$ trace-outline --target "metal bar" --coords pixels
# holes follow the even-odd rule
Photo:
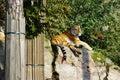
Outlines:
[[[8,35],[6,34],[17,34],[17,35],[21,34],[25,35],[25,33],[21,32],[7,32],[4,34]]]
[[[26,64],[26,66],[44,66],[44,64]]]

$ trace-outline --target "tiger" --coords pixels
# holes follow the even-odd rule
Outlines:
[[[53,63],[52,61],[53,71],[55,70],[55,64],[56,58],[57,58],[59,53],[58,52],[57,46],[59,46],[61,48],[63,55],[62,63],[65,59],[66,60],[67,55],[66,57],[66,51],[64,49],[65,46],[68,47],[73,51],[78,52],[76,53],[81,54],[81,51],[79,47],[83,46],[84,47],[88,50],[92,51],[90,50],[92,50],[92,46],[91,48],[87,43],[80,40],[79,37],[80,35],[81,37],[82,33],[80,25],[76,25],[70,28],[64,33],[58,35],[52,36],[50,41],[51,43],[52,50],[54,54]]]

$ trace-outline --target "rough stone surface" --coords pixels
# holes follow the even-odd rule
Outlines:
[[[110,66],[108,74],[107,79],[106,78],[106,67],[102,65],[100,66],[94,62],[90,55],[92,53],[87,51],[86,50],[85,48],[81,48],[83,54],[79,55],[79,57],[74,55],[69,49],[70,48],[65,47],[67,54],[67,60],[62,63],[61,62],[62,58],[62,54],[60,48],[59,51],[59,55],[56,62],[56,70],[59,74],[59,79],[61,80],[119,80],[120,78],[120,73],[119,71],[114,69],[111,67]],[[48,80],[52,80],[50,79],[52,75],[51,64],[53,58],[52,54],[53,55],[50,45],[50,43],[51,42],[47,41],[45,43],[45,69],[44,67],[45,71],[45,79]]]

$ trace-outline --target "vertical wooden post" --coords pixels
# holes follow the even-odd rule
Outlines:
[[[42,75],[40,78],[40,80],[44,80],[44,66],[43,67],[42,65],[44,65],[44,38],[44,34],[40,34],[40,41],[41,39],[40,44],[41,44],[40,47],[40,55],[39,59],[40,61],[39,62],[41,65],[41,69],[40,67],[41,71],[40,75]]]
[[[41,12],[40,10],[40,16],[41,14],[40,19],[41,24],[43,24],[43,28],[45,23],[46,23],[45,18],[46,18],[46,14],[45,11],[42,11],[45,10],[44,8],[46,7],[46,0],[40,0],[40,5],[43,5],[40,7],[43,7],[43,9]],[[41,34],[41,39],[40,37],[41,42],[40,45],[41,43],[40,49],[41,53],[39,54],[41,54],[40,59],[41,64],[44,64],[44,34]],[[41,75],[43,75],[43,78],[42,76],[40,80],[44,80],[44,71],[44,67],[42,67],[42,69],[41,73],[42,71]]]
[[[6,30],[6,36],[5,45],[6,43],[5,47],[6,46],[5,50],[6,54],[5,72],[5,80],[25,80],[25,19],[23,13],[23,0],[7,0],[8,2],[7,7],[8,5],[7,15]]]

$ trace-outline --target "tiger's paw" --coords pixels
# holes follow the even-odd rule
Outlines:
[[[74,45],[76,48],[82,48],[84,46],[82,45],[76,45],[78,44]]]
[[[82,52],[78,47],[77,52],[79,54],[83,53]]]
[[[90,47],[87,49],[90,51],[94,50]]]

